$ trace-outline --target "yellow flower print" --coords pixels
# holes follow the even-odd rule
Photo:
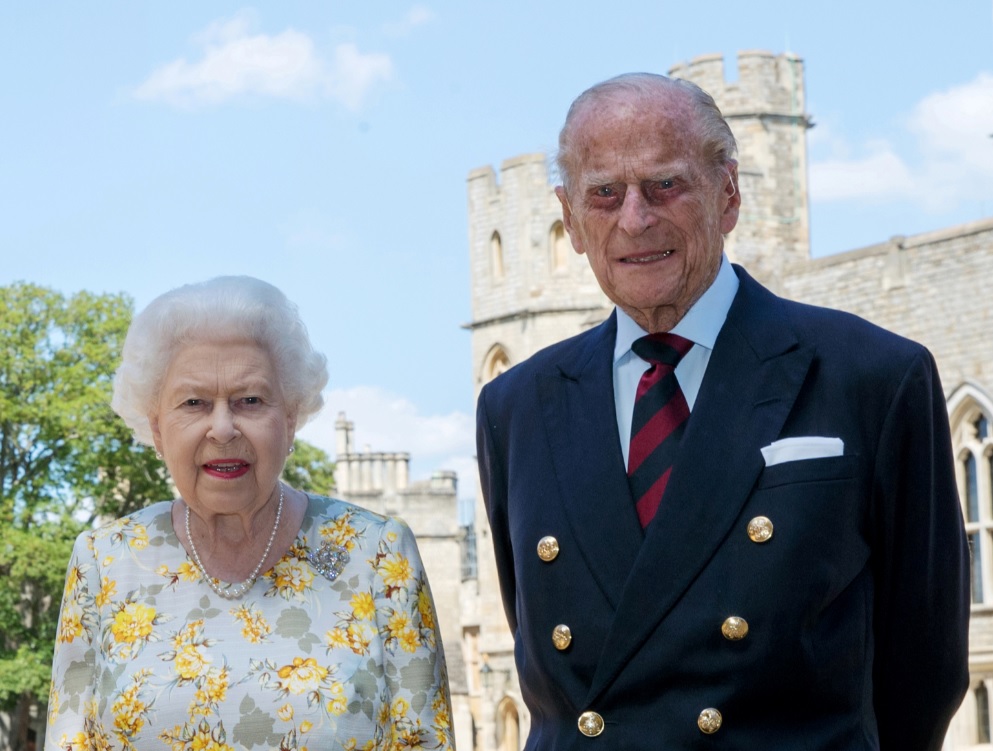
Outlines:
[[[374,620],[376,611],[375,603],[371,593],[366,592],[356,593],[351,599],[351,607],[355,618],[359,620]]]
[[[337,716],[343,714],[347,709],[347,700],[343,684],[339,682],[334,682],[331,687],[331,698],[327,703],[326,708],[329,714]]]
[[[195,564],[189,561],[184,561],[177,569],[177,573],[180,579],[187,582],[195,582],[201,579],[201,575],[200,571]]]
[[[316,690],[328,674],[328,670],[318,664],[314,658],[303,659],[299,657],[294,657],[292,665],[287,665],[279,669],[278,675],[281,680],[280,685],[283,691],[299,695]]]
[[[133,682],[119,694],[110,709],[114,715],[114,727],[119,738],[126,741],[135,739],[145,724],[150,705],[141,699],[141,691],[150,674],[150,670],[139,670],[132,678]]]
[[[350,643],[347,632],[341,628],[335,628],[326,632],[326,641],[329,648],[349,647]]]
[[[397,532],[391,531],[386,534],[386,538],[388,542],[393,543],[398,539]]]
[[[391,637],[396,638],[403,632],[410,627],[410,617],[406,612],[394,610],[388,621],[387,627]]]
[[[419,634],[414,629],[408,629],[399,634],[398,641],[401,647],[405,652],[412,653],[420,646],[421,642]]]
[[[298,595],[312,586],[314,576],[310,565],[296,559],[284,558],[274,568],[272,574],[276,591],[283,597],[287,599],[294,595]]]
[[[69,568],[67,573],[64,591],[64,598],[67,598],[74,593],[82,577],[82,569],[77,565]]]
[[[198,619],[185,624],[173,637],[173,643],[177,651],[182,649],[185,645],[194,643],[197,641],[199,633],[204,623],[204,619]]]
[[[395,553],[386,557],[380,565],[380,572],[384,581],[388,587],[406,587],[413,575],[413,569],[408,559],[400,553]]]
[[[211,704],[216,705],[221,703],[225,700],[229,681],[229,672],[227,666],[219,670],[212,669],[208,672],[205,689],[207,699]]]
[[[285,704],[277,710],[277,715],[279,719],[285,721],[289,721],[293,719],[294,713],[293,707],[289,704]]]
[[[156,611],[153,607],[137,603],[129,603],[115,616],[111,631],[115,639],[119,643],[133,644],[139,641],[144,641],[151,635]]]
[[[243,626],[241,633],[244,639],[251,643],[261,643],[271,633],[272,629],[261,612],[255,605],[247,606],[242,605],[229,611],[236,619],[242,622]]]
[[[116,581],[112,580],[107,577],[102,577],[101,584],[101,589],[95,598],[95,602],[98,607],[104,607],[111,602],[114,595],[117,594],[116,585]]]
[[[392,718],[396,719],[405,717],[408,712],[410,707],[408,702],[402,698],[398,698],[394,700],[390,710]]]
[[[128,540],[129,544],[136,550],[142,550],[146,548],[148,544],[148,536],[146,528],[142,525],[139,524],[134,526],[132,533],[133,536]]]
[[[83,612],[78,602],[73,600],[66,603],[63,608],[58,630],[57,639],[58,643],[72,643],[76,638],[81,637],[84,631],[83,620]]]
[[[349,646],[355,654],[362,655],[367,654],[373,637],[372,633],[368,627],[353,622],[348,628]]]
[[[319,531],[322,539],[337,545],[345,547],[349,552],[353,551],[355,547],[355,539],[359,534],[351,522],[353,514],[348,512],[321,527]]]
[[[110,567],[113,563],[116,558],[112,555],[106,555],[101,564],[105,568]]]
[[[299,727],[301,734],[304,734],[308,732],[312,729],[313,725],[310,721],[305,720],[301,723]]]
[[[204,671],[209,661],[204,654],[202,654],[197,646],[192,644],[185,644],[177,653],[174,662],[176,672],[183,681],[192,681],[199,677]]]
[[[428,588],[422,586],[418,594],[417,603],[418,610],[423,628],[428,629],[435,629],[433,605]]]

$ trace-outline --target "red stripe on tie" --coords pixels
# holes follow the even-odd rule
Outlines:
[[[676,365],[694,344],[690,341],[674,334],[653,334],[638,339],[631,345],[634,353],[651,364],[642,375],[636,393],[628,455],[628,477],[639,520],[643,528],[651,522],[659,506],[669,479],[684,425],[689,417],[689,409],[675,375]]]
[[[636,503],[636,509],[640,523],[643,528],[647,527],[654,517],[661,502],[671,471],[671,467],[666,470],[662,476],[657,479],[655,483]]]

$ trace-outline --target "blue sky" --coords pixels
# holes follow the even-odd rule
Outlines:
[[[809,132],[812,245],[817,256],[993,216],[993,4],[988,0],[923,3],[839,0],[833,3],[630,0],[625,3],[439,0],[420,3],[279,2],[52,2],[4,3],[0,10],[0,285],[24,279],[63,291],[127,292],[140,308],[169,287],[226,273],[248,273],[273,282],[299,304],[317,346],[329,356],[331,376],[325,412],[302,436],[334,453],[334,416],[343,409],[356,424],[356,444],[379,450],[412,452],[414,480],[442,467],[460,471],[462,496],[472,496],[473,412],[468,333],[460,327],[470,319],[465,179],[470,170],[525,153],[552,151],[568,102],[591,83],[631,69],[664,72],[677,62],[722,52],[731,71],[737,50],[792,51],[806,61],[807,110],[817,125]]]

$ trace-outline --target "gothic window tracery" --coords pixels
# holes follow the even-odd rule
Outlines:
[[[957,399],[951,415],[953,446],[955,452],[957,481],[961,505],[972,558],[971,567],[971,596],[973,607],[988,607],[993,605],[993,435],[988,399],[976,389],[970,389],[971,393]]]

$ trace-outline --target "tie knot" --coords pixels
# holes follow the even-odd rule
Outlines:
[[[658,333],[644,336],[636,340],[632,345],[632,349],[640,358],[653,363],[659,363],[675,367],[681,359],[693,347],[693,342],[678,335],[670,333]]]

